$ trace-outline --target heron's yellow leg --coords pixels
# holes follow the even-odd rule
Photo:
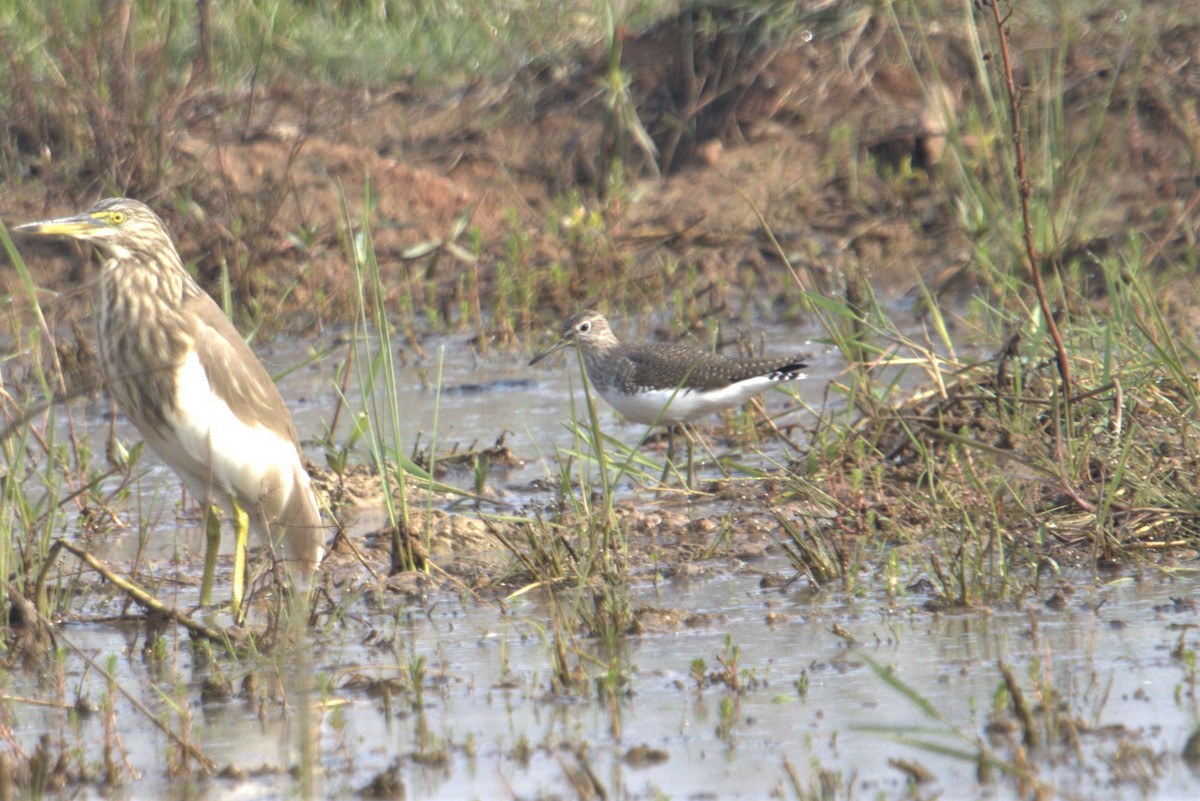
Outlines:
[[[235,541],[232,596],[232,604],[234,616],[240,621],[242,616],[242,601],[244,596],[246,567],[246,550],[250,523],[248,514],[234,500],[233,504]]]
[[[205,607],[212,603],[212,590],[214,581],[216,564],[220,541],[220,520],[216,507],[209,506],[206,513],[206,546],[203,576],[200,593],[200,604]]]

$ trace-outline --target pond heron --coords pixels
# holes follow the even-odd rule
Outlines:
[[[97,318],[99,362],[107,392],[157,454],[178,473],[194,497],[205,505],[207,543],[200,603],[209,605],[221,530],[215,506],[227,511],[234,520],[235,546],[232,599],[235,615],[240,616],[244,591],[246,538],[250,526],[272,546],[281,542],[288,569],[308,579],[324,553],[324,535],[317,501],[302,462],[298,438],[290,413],[266,369],[216,303],[186,271],[166,226],[150,208],[134,199],[103,199],[81,214],[23,224],[12,230],[27,234],[67,237],[93,244],[105,257],[100,273]]]

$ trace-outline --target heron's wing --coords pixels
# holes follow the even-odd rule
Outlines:
[[[193,335],[198,358],[208,377],[213,392],[228,405],[235,416],[248,425],[258,424],[299,446],[298,437],[290,414],[278,390],[265,368],[232,323],[208,295],[198,288],[184,300],[183,316],[196,321]]]

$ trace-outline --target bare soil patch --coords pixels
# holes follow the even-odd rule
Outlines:
[[[346,217],[357,228],[366,202],[372,205],[371,238],[389,286],[419,310],[440,310],[445,324],[479,326],[482,339],[515,346],[535,328],[598,299],[636,309],[658,308],[671,288],[689,290],[684,317],[742,313],[748,306],[782,315],[793,309],[794,284],[755,214],[760,211],[806,284],[834,293],[860,275],[881,295],[904,293],[921,277],[936,290],[973,287],[968,244],[954,219],[955,178],[944,161],[947,134],[961,137],[967,150],[982,154],[1007,143],[976,141],[959,117],[981,99],[965,30],[955,24],[931,31],[901,28],[860,10],[813,19],[812,28],[784,42],[770,42],[741,11],[709,9],[723,25],[702,25],[696,10],[684,12],[624,41],[623,61],[639,117],[659,151],[657,160],[624,142],[624,187],[614,188],[603,167],[616,149],[600,85],[608,54],[594,51],[439,93],[408,86],[353,89],[306,84],[261,88],[253,96],[213,95],[177,116],[167,135],[170,170],[148,199],[165,217],[210,290],[228,268],[238,304],[274,328],[297,331],[347,320],[358,293],[345,236]],[[1098,20],[1068,50],[1064,125],[1090,131],[1099,111],[1111,133],[1099,141],[1110,169],[1083,180],[1110,200],[1110,210],[1092,231],[1064,231],[1063,253],[1088,254],[1135,226],[1146,233],[1168,260],[1190,246],[1180,223],[1195,196],[1188,167],[1195,159],[1188,30],[1172,29],[1147,53],[1143,79],[1122,72],[1121,29]],[[14,121],[37,178],[8,186],[2,214],[11,222],[78,209],[103,193],[95,180],[37,160],[42,146]],[[514,316],[493,316],[498,267],[516,260],[535,272],[560,263],[573,276],[565,285],[534,279],[534,298]],[[88,280],[75,253],[54,260],[42,252],[31,260],[43,285],[63,290]],[[411,250],[451,238],[461,217],[478,230],[479,262]],[[572,244],[562,231],[576,204],[603,213],[602,241]],[[1025,32],[1014,44],[1018,57],[1037,58],[1038,42]],[[919,85],[905,52],[936,76]],[[1026,99],[1032,107],[1051,87],[1028,84]],[[464,319],[461,310],[478,296],[481,320]],[[66,300],[68,319],[87,305]]]

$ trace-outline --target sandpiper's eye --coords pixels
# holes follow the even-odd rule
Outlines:
[[[577,330],[581,333],[587,333],[591,328],[591,322],[584,322],[580,323]]]

